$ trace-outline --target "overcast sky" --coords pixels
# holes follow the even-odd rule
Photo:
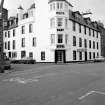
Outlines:
[[[90,9],[93,14],[92,13],[91,18],[94,20],[98,20],[96,21],[101,20],[104,24],[105,26],[105,0],[69,0],[72,5],[73,5],[75,10],[80,10],[78,11],[84,12]],[[4,7],[10,10],[12,14],[12,11],[17,9],[18,8],[20,4],[26,9],[30,7],[30,5],[35,1],[33,0],[5,0],[4,5]]]

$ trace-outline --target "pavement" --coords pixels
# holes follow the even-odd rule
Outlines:
[[[57,64],[59,65],[53,64],[43,64],[27,65],[23,64],[17,65],[12,65],[12,71],[6,71],[6,73],[2,74],[0,74],[0,105],[105,105],[105,61],[104,63],[80,64]]]

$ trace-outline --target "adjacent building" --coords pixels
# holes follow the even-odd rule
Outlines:
[[[26,12],[22,7],[22,6],[19,7],[17,13],[17,17],[10,17],[8,20],[8,29],[4,29],[4,51],[8,57],[12,60],[20,60],[24,59],[31,58],[36,60],[36,62],[62,62],[81,61],[85,61],[92,60],[96,58],[101,56],[101,39],[99,26],[97,22],[93,22],[90,18],[85,18],[81,15],[79,11],[73,11],[73,7],[71,3],[66,0],[43,0],[45,1],[37,0],[39,1],[35,1],[35,3],[30,6],[30,7]]]
[[[105,29],[103,24],[99,22],[100,23],[98,23],[101,35],[101,57],[102,55],[105,59]]]
[[[4,8],[2,8],[4,9],[0,8],[0,60],[4,58],[2,58],[3,56],[3,25],[4,27],[5,29],[6,27],[5,26],[8,19],[8,10]]]

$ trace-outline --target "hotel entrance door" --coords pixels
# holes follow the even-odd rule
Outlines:
[[[55,63],[65,63],[65,50],[56,50],[55,53]]]

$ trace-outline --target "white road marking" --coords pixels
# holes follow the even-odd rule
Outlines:
[[[88,96],[94,93],[96,91],[91,91],[82,96],[77,99],[82,100]]]
[[[23,84],[34,82],[38,82],[38,79],[26,79],[18,77],[14,77],[16,78],[12,78],[3,80],[5,82],[9,82],[7,81],[12,82],[17,82]]]
[[[105,93],[104,92],[96,91],[95,92],[95,93],[105,95]]]
[[[94,93],[102,95],[105,95],[105,93],[104,92],[96,91],[91,91],[82,96],[77,99],[82,100],[90,95],[94,94]]]
[[[39,79],[45,77],[57,75],[57,73],[47,73],[47,74],[36,76],[33,78]]]
[[[9,82],[7,81],[12,82],[17,82],[23,84],[31,83],[34,82],[38,82],[40,78],[46,77],[49,76],[53,76],[57,74],[55,73],[47,73],[47,74],[36,76],[32,78],[27,79],[19,77],[16,77],[8,79],[3,80],[3,82]]]
[[[21,75],[25,75],[32,74],[40,72],[41,71],[35,71],[33,72],[29,71],[31,72],[27,72],[16,74],[12,74],[15,76]]]

